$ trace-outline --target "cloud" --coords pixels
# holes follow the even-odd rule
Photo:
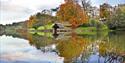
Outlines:
[[[5,2],[1,2],[0,11],[1,15],[0,13],[0,24],[8,24],[14,22],[18,22],[22,20],[26,20],[31,13],[32,15],[33,10],[25,7],[13,4],[9,3],[8,4],[8,0],[7,2],[3,1]]]
[[[63,3],[63,0],[0,0],[1,5],[0,8],[0,14],[1,12],[0,19],[0,24],[7,24],[15,22],[18,22],[23,20],[23,21],[28,19],[29,16],[35,13],[44,9],[49,9],[57,7],[62,3]]]

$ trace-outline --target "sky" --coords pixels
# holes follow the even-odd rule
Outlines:
[[[41,11],[41,10],[45,9],[49,9],[58,7],[61,3],[64,3],[64,0],[0,0],[0,24],[12,24],[14,22],[18,22],[27,20],[29,17],[29,16]],[[97,6],[97,7],[101,4],[105,2],[105,0],[91,0],[91,5],[93,6]],[[118,5],[116,4],[123,3],[121,4],[125,3],[125,0],[107,0],[109,4],[114,5]]]

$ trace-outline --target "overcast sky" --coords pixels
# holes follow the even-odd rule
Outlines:
[[[29,16],[44,9],[49,9],[57,7],[62,3],[64,3],[64,1],[62,0],[0,0],[0,24],[7,24],[11,23],[16,22],[27,20]],[[125,0],[108,0],[108,3],[112,5],[117,5],[119,3],[125,3]],[[104,0],[91,0],[91,4],[94,6],[98,6],[103,3],[104,3]]]

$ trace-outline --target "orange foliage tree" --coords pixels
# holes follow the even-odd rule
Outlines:
[[[34,16],[30,16],[29,21],[28,19],[27,25],[29,28],[33,27],[33,26],[37,21],[36,17]]]
[[[111,11],[109,10],[110,8],[109,7],[110,5],[105,3],[104,4],[100,6],[100,18],[106,18],[106,19],[110,18],[111,14]]]
[[[60,4],[60,8],[58,12],[57,10],[57,18],[58,18],[60,22],[69,22],[72,26],[72,28],[76,28],[77,26],[82,25],[82,24],[87,22],[87,16],[85,12],[78,3],[77,3],[72,0],[65,0],[65,3],[61,5]]]

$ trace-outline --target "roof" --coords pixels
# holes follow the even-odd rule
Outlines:
[[[64,25],[60,23],[56,23],[59,27],[60,28],[64,28]]]
[[[53,28],[64,28],[64,25],[60,23],[55,23],[53,26]]]

